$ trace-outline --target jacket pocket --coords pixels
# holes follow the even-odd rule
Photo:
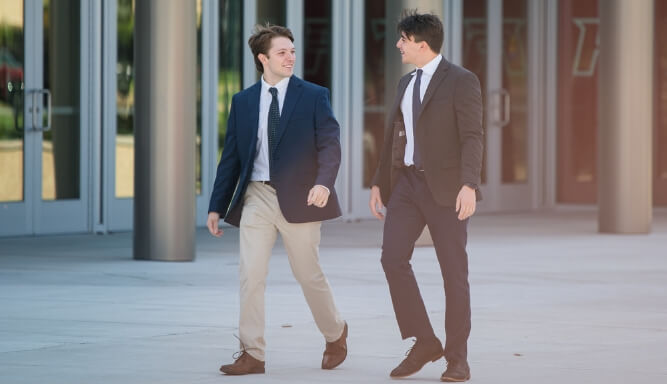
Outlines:
[[[405,151],[407,140],[405,128],[403,122],[394,122],[393,127],[392,159],[392,166],[400,168],[404,166],[404,161]]]

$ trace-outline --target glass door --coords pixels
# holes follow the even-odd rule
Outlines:
[[[530,143],[533,138],[535,128],[530,125],[532,112],[529,83],[529,24],[528,19],[530,2],[523,0],[466,0],[463,5],[462,65],[473,72],[480,78],[484,101],[485,149],[481,188],[485,198],[479,205],[480,211],[499,211],[528,209],[534,206],[533,194],[534,184],[531,178],[531,168],[535,163],[535,154],[530,152]]]
[[[0,182],[0,235],[15,235],[79,232],[88,230],[88,194],[86,154],[87,140],[82,130],[81,101],[81,31],[80,0],[11,0],[0,3],[0,53],[1,57],[0,70]]]
[[[25,157],[26,150],[29,149],[34,136],[26,135],[24,120],[26,80],[25,74],[27,69],[25,51],[26,39],[31,37],[26,35],[26,20],[24,20],[24,1],[2,1],[0,5],[0,235],[18,235],[32,232],[27,195],[31,193],[32,171],[30,157]]]

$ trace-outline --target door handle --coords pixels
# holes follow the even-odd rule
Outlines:
[[[503,127],[510,123],[511,103],[511,98],[510,94],[505,88],[501,89],[501,94],[504,100],[504,115],[503,119],[500,124],[502,128]],[[49,110],[49,117],[50,115],[50,108]],[[50,98],[49,96],[49,100],[50,102]]]
[[[511,97],[509,93],[506,89],[503,88],[492,91],[493,102],[494,100],[495,104],[493,105],[492,116],[492,121],[493,125],[497,126],[502,127],[506,126],[510,121],[511,105]]]
[[[51,104],[51,92],[47,89],[38,89],[29,91],[32,95],[32,105],[29,111],[32,115],[32,124],[33,130],[38,131],[49,131],[51,128],[51,115],[52,111]],[[46,127],[42,126],[43,117],[41,113],[40,105],[38,104],[40,95],[46,95],[47,99],[47,123]]]

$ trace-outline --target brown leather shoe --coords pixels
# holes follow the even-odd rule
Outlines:
[[[447,368],[445,372],[441,376],[440,380],[444,382],[465,382],[471,378],[469,364],[465,361],[456,361],[448,362]]]
[[[235,375],[258,374],[265,374],[265,362],[256,359],[250,355],[246,351],[242,351],[240,356],[236,360],[233,364],[222,365],[220,368],[220,371],[228,375]]]
[[[440,359],[444,355],[443,348],[439,339],[435,337],[429,340],[416,340],[414,345],[407,353],[407,357],[395,368],[390,372],[390,377],[395,378],[400,378],[409,376],[419,371],[429,362],[434,362]]]
[[[346,359],[347,351],[347,347],[346,340],[348,333],[348,326],[346,322],[345,323],[344,329],[340,338],[333,342],[327,342],[322,361],[322,369],[332,369],[336,367],[342,363]]]

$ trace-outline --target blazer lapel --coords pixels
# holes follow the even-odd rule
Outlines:
[[[422,112],[434,94],[438,87],[441,82],[446,78],[447,72],[449,68],[449,62],[443,57],[438,66],[430,82],[423,99],[422,104]]]
[[[248,99],[247,103],[248,107],[247,111],[249,114],[250,129],[249,154],[254,158],[256,149],[258,128],[259,128],[259,115],[260,103],[261,79],[249,89]]]
[[[275,146],[278,146],[287,128],[287,123],[303,91],[302,86],[303,86],[301,80],[295,76],[292,76],[289,81],[282,110],[277,134],[277,138],[275,141]]]

